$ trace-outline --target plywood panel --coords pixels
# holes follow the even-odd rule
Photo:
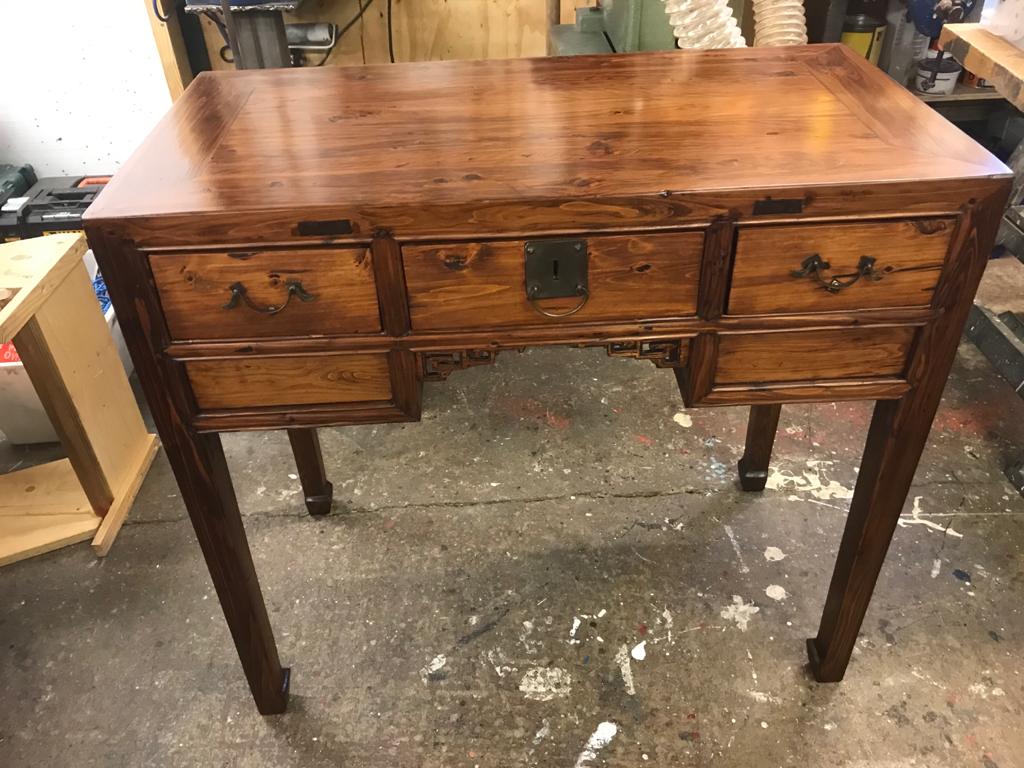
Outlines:
[[[551,12],[549,0],[393,0],[392,13],[396,61],[507,58],[545,55]],[[386,0],[373,0],[361,19],[343,36],[327,62],[327,67],[388,62]],[[341,28],[354,19],[360,8],[359,0],[308,0],[297,13],[286,14],[287,22],[331,22]],[[231,65],[223,62],[219,54],[223,41],[215,26],[204,17],[202,22],[212,67],[216,69],[230,69]],[[317,63],[323,54],[311,52],[307,56],[310,65]]]
[[[107,508],[96,503],[100,496],[108,497],[107,505],[119,489],[128,483],[137,471],[140,446],[150,440],[102,313],[98,305],[84,265],[79,261],[45,305],[37,311],[34,319],[14,338],[26,370],[47,411],[98,513],[105,513]],[[93,494],[92,487],[105,492]]]
[[[576,8],[593,7],[597,5],[598,0],[560,0],[560,14],[559,23],[564,24],[575,24]]]

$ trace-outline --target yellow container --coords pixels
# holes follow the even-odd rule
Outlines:
[[[868,60],[873,64],[877,65],[885,34],[886,24],[864,14],[859,15],[846,17],[843,27],[841,38],[841,42],[849,47]]]

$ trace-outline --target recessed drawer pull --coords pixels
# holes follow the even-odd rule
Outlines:
[[[792,271],[791,275],[796,278],[811,276],[827,291],[834,294],[853,285],[863,276],[872,281],[880,281],[888,270],[876,271],[874,267],[876,259],[870,256],[860,256],[856,272],[832,275],[831,277],[823,275],[823,271],[831,268],[830,263],[822,259],[819,254],[811,254],[801,264],[801,269]]]
[[[231,293],[231,299],[221,308],[229,310],[233,309],[243,303],[252,310],[261,314],[274,315],[284,310],[291,300],[292,296],[296,296],[302,302],[312,302],[316,297],[305,290],[300,280],[289,280],[285,283],[287,290],[287,297],[283,304],[277,305],[269,305],[262,307],[252,302],[248,295],[244,286],[241,282],[236,282],[229,286]]]

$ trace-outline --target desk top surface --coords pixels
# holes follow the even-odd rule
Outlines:
[[[664,191],[706,191],[862,184],[1008,176],[1003,164],[875,67],[840,44],[786,48],[427,63],[341,68],[207,73],[200,76],[114,178],[86,216],[91,220],[231,211],[305,210],[337,205],[472,204],[485,200],[599,200],[602,196],[656,195]]]

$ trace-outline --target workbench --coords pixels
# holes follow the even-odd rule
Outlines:
[[[1009,191],[1010,173],[998,160],[844,45],[798,47],[228,73],[201,75],[90,208],[86,225],[258,707],[265,714],[285,710],[291,674],[280,662],[218,433],[238,430],[289,429],[310,511],[329,509],[331,493],[315,428],[419,420],[422,390],[507,351],[533,346],[600,346],[615,356],[648,360],[675,377],[686,406],[752,406],[739,480],[748,491],[764,489],[781,404],[845,400],[877,400],[818,635],[807,642],[812,673],[820,682],[842,679],[930,428]]]

